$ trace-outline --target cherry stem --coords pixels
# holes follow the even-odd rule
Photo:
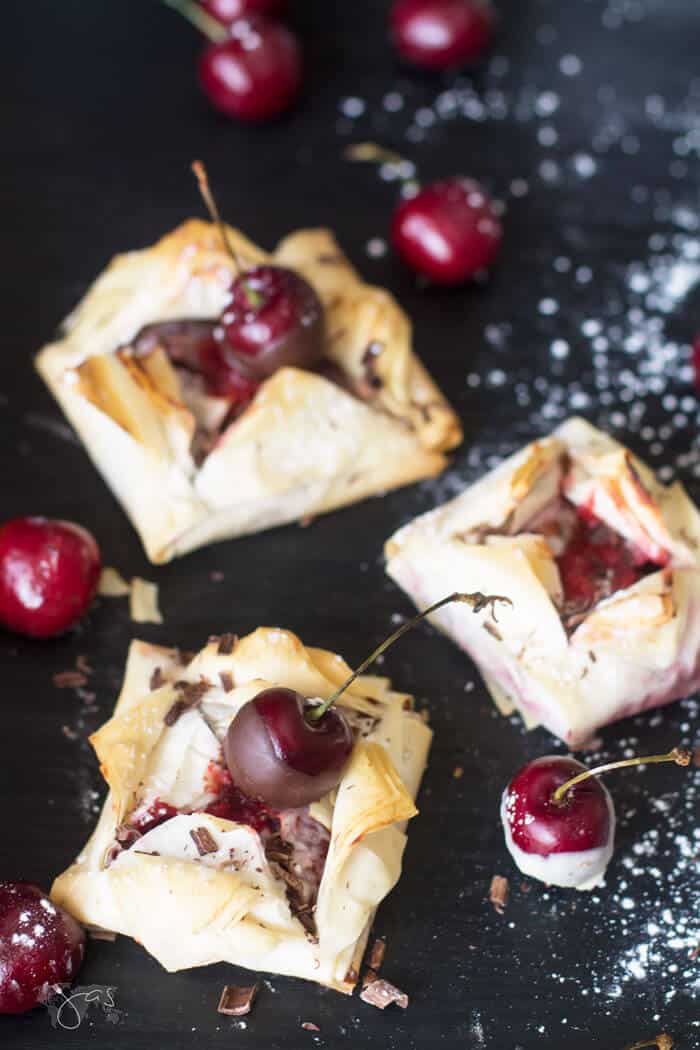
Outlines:
[[[352,144],[345,149],[344,154],[347,159],[358,162],[385,163],[397,165],[405,162],[405,158],[396,152],[372,142],[365,142]]]
[[[237,275],[241,273],[243,269],[239,258],[230,240],[227,229],[222,219],[211,190],[205,166],[200,160],[192,162],[191,168],[197,180],[199,190],[212,220],[218,228],[222,241],[236,268]]]
[[[350,145],[344,151],[344,156],[354,162],[365,162],[391,165],[398,169],[402,165],[410,163],[403,156],[396,152],[381,146],[373,142],[363,142]],[[413,188],[418,192],[419,184],[415,177],[415,167],[413,175],[407,175],[397,171],[402,185],[407,192]]]
[[[558,804],[562,803],[566,793],[577,784],[589,778],[612,770],[644,764],[664,763],[672,762],[680,766],[689,766],[692,756],[688,750],[675,746],[670,752],[664,754],[626,759],[609,763],[584,771],[570,779],[556,789],[553,795],[553,802]]]
[[[663,1033],[650,1040],[637,1042],[632,1045],[627,1047],[626,1050],[643,1050],[643,1048],[654,1047],[658,1050],[673,1050],[673,1040],[671,1036],[666,1033]]]
[[[164,3],[182,15],[213,43],[221,43],[228,37],[225,27],[205,11],[200,5],[189,0],[163,0]]]
[[[510,599],[502,596],[486,596],[480,592],[468,593],[455,592],[430,606],[407,621],[380,644],[334,692],[329,699],[309,710],[307,716],[313,719],[320,719],[336,701],[340,696],[378,657],[404,634],[432,613],[449,603],[458,602],[469,604],[476,614],[489,606],[493,607],[498,601],[512,606]]]

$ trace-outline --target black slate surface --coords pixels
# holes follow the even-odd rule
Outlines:
[[[107,564],[159,581],[165,624],[134,630],[123,602],[101,601],[75,635],[44,645],[1,636],[3,725],[0,768],[1,877],[27,877],[47,885],[71,860],[90,830],[103,788],[85,736],[110,714],[130,637],[195,647],[213,632],[278,623],[357,662],[410,606],[382,574],[381,543],[399,525],[574,409],[607,426],[699,496],[698,408],[687,360],[697,318],[700,13],[694,0],[500,0],[501,31],[491,56],[472,77],[433,79],[399,68],[384,38],[385,3],[298,0],[295,17],[310,56],[305,98],[293,116],[269,127],[243,130],[211,114],[193,82],[198,39],[186,23],[152,0],[35,0],[2,6],[0,111],[5,161],[0,171],[3,224],[3,351],[0,355],[0,470],[3,516],[38,512],[78,519],[97,534]],[[160,569],[149,567],[132,530],[32,370],[31,358],[114,251],[147,244],[188,215],[201,213],[187,164],[198,155],[207,161],[225,214],[265,246],[298,225],[330,224],[367,278],[390,287],[413,317],[418,349],[464,419],[466,440],[446,478],[330,515],[305,529],[291,527],[211,548]],[[546,734],[497,717],[470,663],[444,640],[425,629],[388,655],[385,669],[428,708],[437,736],[399,886],[380,910],[376,929],[389,939],[386,974],[411,994],[410,1010],[384,1012],[300,982],[271,978],[245,1027],[214,1012],[222,983],[246,978],[222,966],[168,976],[134,943],[93,943],[80,982],[115,986],[116,1016],[94,1005],[77,1031],[53,1030],[46,1011],[0,1022],[0,1043],[13,1049],[99,1046],[139,1050],[158,1046],[361,1047],[613,1050],[666,1029],[682,1050],[700,1046],[699,964],[690,957],[700,935],[696,774],[663,767],[617,777],[612,785],[622,823],[606,889],[585,897],[521,881],[506,854],[497,820],[500,789],[524,759],[561,747]],[[367,243],[385,234],[397,187],[340,156],[345,143],[371,138],[403,151],[427,178],[458,171],[477,176],[507,203],[503,257],[487,284],[449,292],[427,289]],[[695,741],[698,705],[692,700],[605,730],[601,753],[608,757]],[[54,672],[72,667],[80,652],[93,664],[93,703],[51,684]],[[503,917],[486,900],[492,874],[509,875],[513,896]]]

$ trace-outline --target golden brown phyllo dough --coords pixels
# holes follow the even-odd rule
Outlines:
[[[700,514],[679,483],[666,487],[629,450],[581,419],[571,418],[551,435],[525,447],[450,502],[414,520],[386,543],[387,571],[421,608],[466,581],[482,591],[507,594],[513,606],[497,608],[498,623],[489,610],[477,617],[454,605],[436,615],[434,622],[474,658],[496,703],[506,713],[517,707],[528,725],[542,724],[572,747],[582,743],[600,726],[689,694],[700,686]]]
[[[55,881],[51,895],[84,923],[134,937],[170,971],[222,960],[254,969],[308,978],[347,993],[353,989],[375,909],[400,878],[407,820],[417,813],[414,801],[426,762],[432,736],[423,719],[413,712],[411,697],[391,690],[388,678],[360,676],[339,700],[356,734],[352,754],[338,787],[319,802],[298,810],[274,811],[242,795],[232,783],[222,759],[222,738],[239,708],[266,686],[283,685],[310,697],[328,698],[350,671],[337,654],[304,646],[295,635],[280,629],[261,628],[241,640],[222,635],[185,663],[178,652],[136,641],[131,646],[123,687],[113,717],[91,738],[110,789],[97,827],[75,863]]]
[[[228,234],[243,267],[269,262],[295,270],[308,280],[321,298],[325,314],[324,367],[312,371],[284,366],[265,380],[244,411],[231,414],[226,400],[207,391],[166,352],[173,325],[215,323],[226,306],[235,268],[214,225],[192,219],[148,249],[118,256],[100,276],[65,325],[65,337],[41,350],[36,365],[134,524],[152,561],[161,562],[213,541],[257,531],[333,509],[440,472],[446,464],[445,454],[462,440],[456,416],[412,350],[411,324],[388,292],[363,283],[327,230],[299,231],[283,240],[270,257],[233,229]],[[181,341],[192,329],[175,333]]]

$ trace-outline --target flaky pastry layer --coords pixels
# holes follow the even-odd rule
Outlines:
[[[387,572],[422,609],[454,588],[508,595],[513,606],[498,608],[496,623],[490,610],[477,617],[454,605],[436,614],[434,622],[474,658],[496,703],[505,714],[517,707],[528,726],[542,724],[573,747],[583,742],[599,727],[683,696],[700,687],[700,514],[679,483],[664,487],[630,451],[580,418],[571,418],[548,437],[526,446],[453,500],[404,526],[386,543]],[[658,568],[593,606],[567,630],[561,616],[562,584],[554,552],[533,523],[561,496],[605,524]]]
[[[405,824],[417,812],[414,802],[430,748],[431,731],[411,708],[411,697],[392,691],[387,678],[360,676],[340,699],[347,712],[363,726],[341,781],[336,790],[308,809],[311,817],[329,830],[330,840],[313,916],[317,935],[312,937],[290,907],[285,884],[267,858],[262,837],[250,826],[207,814],[207,769],[221,757],[221,742],[232,719],[243,704],[268,685],[283,685],[310,697],[327,698],[350,672],[337,654],[304,646],[292,632],[262,627],[230,648],[215,638],[183,667],[179,653],[135,640],[131,645],[122,690],[112,718],[92,738],[109,791],[97,827],[74,864],[55,880],[51,895],[82,922],[135,938],[170,971],[222,961],[254,969],[306,978],[345,992],[353,991],[374,910],[399,879],[406,839]],[[129,814],[157,801],[178,809],[178,814],[116,851],[116,838]],[[172,708],[179,698],[200,694],[199,702],[184,709],[173,723]],[[195,843],[203,831],[212,848],[202,857]]]
[[[326,356],[356,386],[366,382],[369,353],[374,383],[367,398],[356,397],[323,375],[286,367],[265,381],[245,413],[226,427],[201,465],[191,451],[196,419],[186,404],[177,374],[162,349],[142,358],[127,348],[146,325],[187,319],[216,320],[227,304],[234,268],[214,225],[191,219],[148,249],[117,256],[97,280],[67,322],[64,338],[43,348],[36,366],[82,439],[86,449],[129,515],[152,562],[164,562],[207,543],[254,532],[334,509],[441,472],[446,463],[445,453],[460,443],[462,435],[458,419],[413,351],[410,321],[388,292],[363,283],[327,230],[303,230],[286,237],[270,257],[233,229],[228,232],[243,267],[270,261],[299,271],[311,282],[324,304],[326,320]]]

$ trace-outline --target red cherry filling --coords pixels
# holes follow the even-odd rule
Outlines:
[[[279,827],[278,815],[260,800],[251,798],[235,785],[228,769],[218,763],[210,762],[206,778],[207,788],[218,797],[207,806],[205,812],[218,817],[250,826],[260,833],[277,831]]]
[[[611,596],[619,590],[629,587],[656,568],[643,553],[594,516],[586,508],[578,508],[576,521],[573,532],[564,550],[557,560],[564,596],[563,614],[565,618],[583,613],[602,600]]]
[[[38,638],[50,637],[63,633],[76,624],[86,613],[96,593],[101,569],[100,551],[94,537],[78,524],[39,517],[14,518],[0,527],[0,624],[15,632]]]
[[[134,344],[138,353],[147,354],[159,346],[163,348],[174,365],[194,375],[201,376],[208,396],[224,398],[230,402],[231,408],[240,411],[252,400],[260,384],[241,370],[227,346],[222,341],[220,327],[209,321],[192,321],[186,320],[149,325],[140,332]]]
[[[222,317],[226,344],[243,370],[260,380],[284,366],[311,368],[320,362],[323,350],[323,308],[317,294],[308,282],[293,270],[274,266],[258,266],[238,276],[231,287],[231,300]]]
[[[393,214],[391,234],[394,248],[405,263],[419,273],[440,284],[455,285],[467,280],[493,263],[500,249],[502,230],[491,200],[481,187],[471,179],[454,177],[431,183],[413,197],[402,202]]]
[[[297,98],[301,86],[302,68],[301,48],[295,34],[285,26],[261,15],[254,15],[234,20],[230,27],[230,38],[222,42],[210,44],[201,55],[198,71],[200,84],[211,104],[224,115],[242,120],[255,122],[274,118],[289,108]]]
[[[555,802],[553,797],[556,789],[587,768],[572,758],[556,756],[545,756],[528,763],[514,777],[506,789],[505,815],[514,843],[524,852],[546,856],[556,853],[582,851],[606,846],[612,830],[610,812],[606,792],[600,781],[593,776],[568,790],[561,801]]]
[[[0,1014],[18,1014],[29,1010],[45,1001],[55,987],[69,984],[74,978],[83,962],[85,951],[85,934],[77,922],[65,911],[52,902],[36,885],[26,882],[6,882],[0,882]]]
[[[490,43],[493,32],[494,15],[491,6],[483,0],[396,0],[391,10],[390,21],[392,38],[398,52],[407,62],[432,70],[442,70],[461,65],[476,58]]]
[[[168,820],[178,815],[179,810],[168,803],[156,798],[150,806],[139,810],[129,819],[128,826],[143,835],[164,823]]]
[[[287,0],[200,0],[202,7],[213,17],[226,26],[241,17],[253,14],[260,14],[274,16],[283,14],[287,7]]]
[[[236,364],[227,346],[219,340],[213,337],[201,347],[199,357],[199,367],[206,384],[207,392],[212,396],[226,398],[233,405],[240,407],[247,405],[254,397],[260,385],[256,380],[246,376]]]
[[[289,689],[271,688],[263,691],[241,708],[229,728],[224,744],[224,756],[235,783],[251,796],[263,799],[268,805],[278,808],[295,808],[320,799],[338,783],[353,747],[353,735],[347,720],[333,706],[322,717],[315,719],[310,716],[311,706],[301,695]]]

